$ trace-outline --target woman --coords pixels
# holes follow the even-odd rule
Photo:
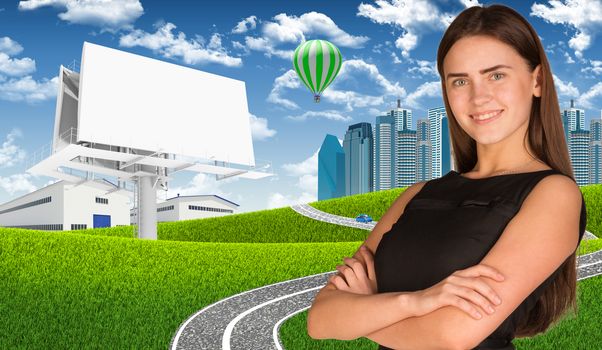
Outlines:
[[[348,340],[366,337],[380,344],[380,349],[514,349],[511,339],[543,333],[571,307],[576,311],[576,251],[585,229],[586,215],[584,200],[573,176],[551,71],[539,38],[529,23],[516,11],[501,5],[467,8],[449,26],[440,43],[437,60],[457,169],[440,178],[414,184],[404,191],[378,223],[353,258],[346,258],[339,271],[316,296],[308,315],[308,334],[317,339],[331,338]]]

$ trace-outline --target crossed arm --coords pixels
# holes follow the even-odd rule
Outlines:
[[[551,175],[541,180],[523,202],[521,209],[510,222],[494,246],[480,263],[494,267],[505,276],[505,280],[498,282],[488,278],[480,277],[485,282],[490,285],[502,299],[502,304],[496,307],[494,314],[482,313],[482,319],[474,319],[456,307],[446,306],[425,315],[398,320],[376,331],[367,332],[363,329],[354,328],[353,322],[345,322],[350,339],[366,337],[382,345],[396,349],[473,349],[496,329],[522,302],[527,296],[561,265],[577,248],[579,234],[578,230],[582,196],[578,187],[572,179],[562,175]],[[354,303],[350,303],[346,306],[348,314],[359,320],[364,316],[361,312],[356,312]],[[322,312],[314,317],[327,318],[336,312]],[[329,322],[322,320],[322,324],[337,325],[336,320]],[[324,302],[334,303],[333,299],[324,298]],[[332,291],[333,285],[326,286]],[[376,308],[376,299],[372,299]],[[321,310],[329,309],[323,306]]]

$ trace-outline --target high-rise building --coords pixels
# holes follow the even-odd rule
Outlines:
[[[580,186],[587,185],[589,180],[589,163],[588,159],[589,147],[590,131],[581,129],[570,131],[570,157],[576,183]]]
[[[390,115],[378,116],[376,118],[375,137],[374,158],[374,176],[374,191],[386,190],[393,188],[394,184],[395,154],[395,140],[396,136],[395,127],[395,122],[394,117]]]
[[[395,121],[395,129],[398,133],[398,131],[407,130],[411,128],[412,122],[412,111],[407,109],[401,108],[401,102],[398,98],[397,103],[397,108],[390,111],[386,114],[393,117]]]
[[[417,119],[416,138],[416,182],[431,180],[432,168],[432,163],[431,159],[432,155],[430,141],[430,132],[428,123],[428,119]]]
[[[345,191],[345,195],[350,195],[373,192],[373,137],[371,124],[366,122],[362,122],[349,126],[344,138],[343,143],[343,147],[345,154],[345,182],[346,186]]]
[[[416,183],[416,130],[405,129],[397,132],[395,159],[395,187],[406,187]]]
[[[443,151],[442,148],[442,135],[444,132],[442,129],[442,124],[441,119],[446,116],[446,112],[445,107],[429,108],[427,111],[430,131],[431,154],[432,168],[432,173],[431,178],[439,178],[442,174],[442,161],[441,156]],[[449,153],[449,149],[445,151]]]
[[[345,154],[337,137],[333,135],[327,134],[318,153],[318,200],[322,200],[341,197],[345,196]]]
[[[446,113],[441,119],[441,175],[447,174],[451,170],[453,170],[457,167],[455,167],[452,155],[452,150],[451,135],[449,131],[449,120]]]
[[[589,184],[602,184],[602,114],[600,119],[592,119],[590,122],[589,155]]]
[[[583,130],[585,129],[585,110],[581,109],[575,108],[574,104],[574,100],[571,99],[570,108],[563,110],[562,115],[563,124],[565,133],[565,139],[570,150],[571,141],[570,140],[571,133],[569,132],[580,129]]]

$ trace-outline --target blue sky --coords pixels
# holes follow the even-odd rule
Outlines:
[[[26,163],[40,147],[50,144],[53,132],[59,67],[81,59],[82,44],[86,41],[244,81],[246,85],[256,160],[271,161],[276,176],[259,180],[233,179],[217,181],[210,175],[180,172],[169,183],[169,192],[157,191],[159,200],[177,195],[216,194],[239,204],[241,212],[273,208],[317,200],[317,152],[326,134],[330,133],[342,139],[348,126],[360,122],[374,123],[375,117],[394,107],[398,98],[413,112],[412,129],[419,118],[425,118],[427,109],[443,105],[435,60],[438,43],[449,22],[466,7],[493,3],[463,0],[419,1],[234,1],[162,1],[126,0],[107,4],[99,0],[0,1],[0,204],[45,186],[55,179],[27,174]],[[515,8],[529,20],[540,36],[551,64],[561,107],[567,107],[572,98],[578,107],[586,110],[586,129],[591,118],[600,118],[602,105],[602,40],[595,35],[602,27],[602,1],[497,1]],[[297,79],[290,60],[292,52],[302,40],[327,39],[340,49],[344,61],[340,73],[318,104],[314,104],[312,94]]]

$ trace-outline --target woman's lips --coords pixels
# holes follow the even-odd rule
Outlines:
[[[500,110],[497,115],[485,120],[478,120],[471,116],[471,119],[476,123],[480,125],[485,124],[487,124],[494,121],[498,119],[504,111],[505,110]]]

